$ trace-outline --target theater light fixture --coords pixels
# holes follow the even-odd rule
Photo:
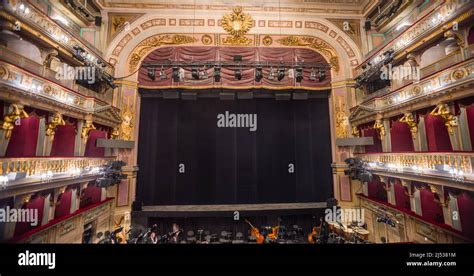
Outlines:
[[[326,79],[326,72],[324,71],[319,71],[318,78],[318,79],[320,82]]]
[[[172,69],[172,78],[174,82],[179,82],[180,80],[180,75],[179,68],[178,66],[174,66]]]
[[[242,70],[239,68],[235,70],[234,75],[236,80],[241,80],[242,78]]]
[[[275,76],[275,71],[273,67],[271,67],[270,70],[268,77],[269,80],[274,80]]]
[[[255,80],[256,82],[260,82],[262,80],[263,76],[263,70],[262,66],[257,66],[255,72]]]
[[[216,66],[215,68],[214,66],[214,75],[213,73],[214,81],[216,82],[220,82],[221,78],[221,68],[220,66]]]
[[[198,80],[199,80],[199,76],[200,78],[198,68],[194,67],[193,69],[192,67],[192,74],[191,74],[193,78],[193,79]]]
[[[299,66],[299,67],[296,68],[296,73],[295,78],[296,82],[300,83],[303,79],[303,68]]]
[[[166,80],[167,78],[167,76],[163,69],[163,67],[162,65],[159,75],[161,80]]]
[[[208,73],[206,69],[207,68],[203,68],[203,69],[199,71],[199,75],[200,79],[207,79],[208,77]]]
[[[284,79],[285,75],[285,68],[279,68],[278,70],[278,74],[277,78],[279,82],[280,81]]]
[[[147,72],[148,78],[150,78],[153,82],[156,78],[156,75],[155,68],[148,68],[148,74]]]

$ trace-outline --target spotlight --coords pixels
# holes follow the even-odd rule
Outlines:
[[[258,66],[256,67],[255,76],[255,80],[256,82],[260,82],[261,81],[263,77],[262,66]]]
[[[221,75],[221,68],[220,66],[216,66],[214,69],[214,75],[213,73],[214,81],[216,82],[220,82],[221,77],[220,73]]]
[[[174,82],[179,82],[180,80],[180,75],[179,68],[178,66],[174,66],[172,69],[172,77]]]
[[[275,76],[275,71],[273,67],[271,67],[270,70],[268,77],[269,80],[274,80]]]
[[[300,66],[299,65],[296,69],[296,74],[295,76],[296,82],[300,83],[303,79],[303,68]]]
[[[200,80],[201,79],[207,79],[208,77],[208,73],[206,69],[207,68],[203,68],[203,69],[199,71]]]
[[[309,80],[314,81],[316,80],[316,71],[313,67],[309,77]]]
[[[192,76],[195,80],[199,80],[200,76],[199,75],[198,69],[194,67],[193,69],[192,67]]]
[[[326,72],[324,71],[319,71],[318,79],[320,82],[326,79]]]
[[[285,70],[284,68],[280,68],[278,69],[278,73],[277,77],[278,81],[284,80],[283,79],[285,76]]]
[[[242,71],[239,67],[237,70],[236,68],[234,75],[236,80],[241,80],[242,78]]]
[[[159,75],[161,80],[166,80],[167,78],[167,76],[163,69],[163,67],[162,65]]]
[[[150,79],[154,81],[156,78],[155,68],[148,68],[148,72],[147,74]]]

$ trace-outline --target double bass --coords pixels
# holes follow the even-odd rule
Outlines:
[[[260,233],[259,229],[255,227],[246,219],[245,218],[245,222],[249,224],[251,228],[250,231],[251,235],[254,236],[255,236],[257,245],[258,244],[263,244],[265,240],[265,237]]]
[[[308,234],[308,236],[307,238],[309,243],[311,244],[315,244],[317,240],[317,236],[319,236],[321,230],[322,224],[322,220],[321,218],[321,223],[319,227],[316,227],[316,226],[312,228],[312,232]]]

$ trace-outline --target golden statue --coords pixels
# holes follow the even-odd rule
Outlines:
[[[119,137],[120,133],[120,129],[119,127],[115,127],[112,132],[110,136],[111,139],[117,139]]]
[[[10,138],[13,130],[15,126],[16,121],[21,119],[24,118],[29,118],[28,114],[24,111],[23,106],[16,104],[11,104],[10,107],[11,112],[5,115],[1,124],[1,130],[2,128],[5,132],[5,138],[8,139]]]
[[[407,124],[411,132],[413,139],[416,139],[416,135],[418,131],[417,123],[414,118],[414,116],[412,113],[408,112],[409,113],[405,113],[404,115],[399,121]]]
[[[81,137],[82,139],[87,140],[88,137],[91,130],[95,130],[96,128],[91,120],[87,120],[82,128]]]
[[[353,126],[352,129],[352,130],[351,134],[355,137],[361,137],[361,133],[358,127],[357,126]]]
[[[380,140],[383,140],[383,138],[386,134],[385,127],[381,119],[377,119],[374,124],[373,128],[377,130],[379,130]]]
[[[52,117],[50,122],[47,124],[46,135],[47,136],[54,136],[55,132],[57,126],[63,126],[66,124],[61,113],[56,112]]]
[[[447,104],[438,104],[430,113],[431,115],[440,116],[441,116],[450,134],[454,134],[454,127],[458,127],[457,117],[452,114]]]

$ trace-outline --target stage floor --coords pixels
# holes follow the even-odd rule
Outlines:
[[[255,211],[278,210],[290,210],[307,209],[311,209],[326,208],[326,202],[314,202],[312,203],[285,203],[263,204],[240,204],[218,205],[164,205],[144,206],[142,211],[148,211],[155,212],[153,211],[164,212],[201,212],[224,211],[230,212],[237,211]]]

